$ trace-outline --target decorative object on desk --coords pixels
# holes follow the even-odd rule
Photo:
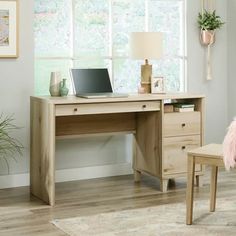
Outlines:
[[[0,116],[0,158],[4,159],[5,160],[8,167],[8,171],[9,171],[8,158],[12,158],[14,159],[16,158],[14,154],[18,153],[18,154],[22,155],[22,153],[23,145],[15,138],[11,136],[11,132],[14,130],[16,130],[20,128],[13,123],[14,120],[12,116],[4,116],[2,113]]]
[[[60,96],[60,87],[61,77],[61,73],[59,72],[51,72],[50,87],[49,89],[51,96]]]
[[[211,63],[211,46],[214,44],[215,40],[215,35],[216,29],[220,29],[223,25],[225,23],[221,20],[220,16],[216,15],[216,10],[213,10],[213,0],[201,0],[201,13],[198,14],[198,25],[200,29],[200,41],[202,45],[207,46],[207,80],[211,80],[212,78]]]
[[[177,112],[193,112],[194,110],[195,105],[193,104],[184,104],[176,103],[178,104],[174,104],[174,111]]]
[[[164,82],[164,78],[162,77],[158,77],[152,76],[151,81],[151,93],[165,93]]]
[[[66,85],[66,79],[64,78],[60,83],[60,96],[67,96],[69,91],[69,90]]]
[[[172,104],[164,104],[164,113],[170,113],[174,112],[174,105]]]
[[[13,1],[0,0],[0,57],[3,58],[17,58],[18,56],[18,2],[17,0]]]
[[[145,88],[146,92],[147,93],[151,93],[151,86],[152,66],[148,62],[149,59],[159,59],[162,57],[163,45],[163,37],[162,33],[158,32],[134,32],[132,33],[131,34],[130,45],[131,51],[130,49],[131,57],[131,58],[136,59],[143,59],[145,60],[145,64],[141,66],[141,86]]]

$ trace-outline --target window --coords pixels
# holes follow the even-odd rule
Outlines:
[[[158,76],[164,76],[166,83],[167,91],[181,91],[185,90],[185,66],[186,62],[185,49],[185,0],[35,0],[35,20],[34,24],[35,38],[35,93],[38,95],[49,94],[48,90],[51,71],[61,71],[64,78],[69,78],[69,68],[73,67],[77,68],[108,67],[113,85],[114,90],[120,92],[136,92],[138,84],[140,80],[140,65],[144,63],[143,61],[137,61],[129,59],[128,50],[129,52],[129,36],[130,32],[146,31],[160,31],[165,33],[165,38],[164,42],[165,54],[161,60],[151,61],[153,68],[153,75]]]

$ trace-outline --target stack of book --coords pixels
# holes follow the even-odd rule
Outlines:
[[[194,111],[194,104],[184,104],[176,103],[178,104],[174,104],[174,111],[177,112],[190,112]]]

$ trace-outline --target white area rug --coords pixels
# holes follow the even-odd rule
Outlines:
[[[209,212],[209,201],[196,201],[194,207],[194,224],[190,226],[185,225],[185,213],[186,215],[185,203],[170,204],[153,207],[115,212],[99,214],[91,216],[78,217],[74,218],[55,220],[52,223],[61,230],[67,234],[73,236],[134,236],[157,236],[165,235],[172,236],[176,235],[181,236],[189,236],[198,235],[196,236],[215,235],[219,236],[228,235],[226,236],[236,235],[236,208],[235,199],[217,199],[217,207],[216,212],[212,213]]]

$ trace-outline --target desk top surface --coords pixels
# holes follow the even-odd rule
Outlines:
[[[165,94],[131,94],[130,93],[128,97],[117,98],[119,97],[113,98],[85,98],[81,98],[71,95],[72,96],[62,97],[41,96],[31,96],[32,101],[33,100],[38,100],[42,102],[45,102],[57,105],[69,104],[82,103],[97,103],[118,102],[122,102],[143,101],[154,101],[172,99],[183,99],[200,98],[204,98],[205,96],[201,94],[185,93],[167,93]]]

